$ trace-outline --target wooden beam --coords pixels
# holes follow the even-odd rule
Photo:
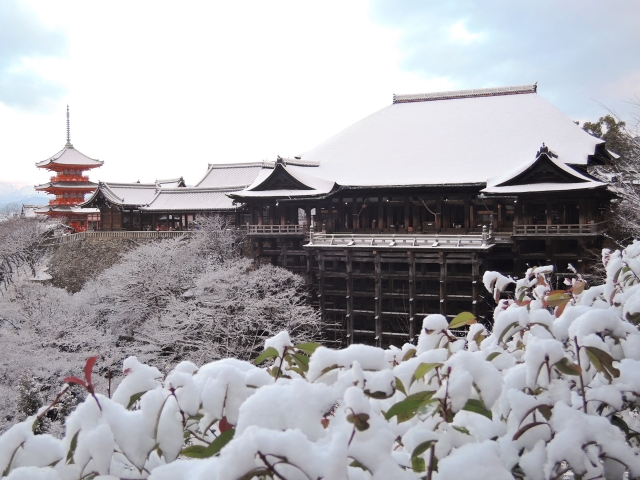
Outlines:
[[[446,316],[447,305],[446,296],[446,275],[447,271],[446,264],[446,256],[445,252],[440,252],[440,275],[439,279],[440,285],[440,313]]]
[[[420,327],[417,325],[416,310],[416,278],[415,259],[415,255],[412,251],[408,253],[409,265],[409,335],[410,341],[413,341],[416,333],[420,331]]]

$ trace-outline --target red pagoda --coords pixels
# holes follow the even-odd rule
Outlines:
[[[49,201],[49,206],[36,210],[36,213],[45,214],[59,219],[76,232],[81,232],[89,229],[99,228],[100,215],[98,209],[77,207],[84,201],[85,195],[94,191],[98,185],[89,181],[88,176],[84,175],[84,171],[102,166],[104,162],[86,156],[74,148],[70,141],[69,109],[67,105],[67,140],[64,148],[49,159],[36,163],[37,168],[44,168],[56,174],[50,178],[50,182],[36,186],[35,189],[55,196],[55,199]]]

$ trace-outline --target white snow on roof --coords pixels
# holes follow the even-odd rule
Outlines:
[[[263,162],[254,162],[252,163],[224,164],[210,164],[206,174],[196,185],[196,187],[210,187],[215,188],[238,187],[237,191],[251,184],[259,173],[263,166]]]
[[[49,164],[65,165],[80,166],[97,167],[101,166],[105,162],[95,159],[93,159],[83,154],[77,150],[71,145],[67,144],[64,148],[53,156],[46,160],[36,163],[36,167],[43,167],[51,165]]]
[[[543,143],[552,147],[563,163],[585,165],[601,140],[589,135],[556,108],[536,93],[521,93],[506,95],[454,98],[393,104],[367,117],[302,155],[302,160],[320,162],[317,175],[345,186],[425,185],[483,184],[490,178],[530,162]]]
[[[543,153],[532,160],[521,165],[507,173],[488,179],[487,182],[487,187],[498,186],[516,177],[538,162],[541,156],[545,155],[547,159],[553,163],[556,167],[572,176],[578,181],[582,181],[591,182],[593,179],[586,176],[557,159]]]
[[[279,190],[257,191],[253,190],[266,181],[272,175],[276,172],[275,167],[266,167],[261,170],[253,183],[240,193],[242,197],[262,197],[285,196],[314,196],[329,193],[335,185],[334,181],[322,178],[314,175],[319,170],[317,166],[313,167],[293,165],[284,163],[280,166],[295,179],[310,189],[292,190]]]
[[[152,200],[159,188],[156,184],[126,183],[106,183],[100,182],[95,192],[86,200],[79,205],[87,205],[91,203],[100,195],[112,203],[119,205],[146,205]]]
[[[148,206],[141,207],[142,211],[154,212],[177,211],[209,211],[234,210],[233,200],[226,195],[233,190],[226,189],[193,187],[186,188],[169,188],[159,190]]]
[[[589,182],[571,183],[544,183],[524,185],[502,186],[498,186],[488,187],[482,190],[483,193],[504,194],[529,193],[538,192],[554,192],[571,191],[587,189],[593,189],[608,186],[605,183],[597,181],[587,181]]]

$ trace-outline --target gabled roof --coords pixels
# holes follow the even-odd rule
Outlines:
[[[244,190],[229,195],[233,198],[266,197],[307,197],[326,194],[332,191],[336,186],[335,182],[317,176],[318,166],[302,166],[294,160],[290,161],[279,157],[273,166],[266,166],[262,169],[253,183]]]
[[[93,168],[102,166],[104,162],[96,159],[93,159],[83,154],[77,150],[68,142],[63,149],[48,159],[36,163],[36,167],[45,167],[55,165],[60,165],[62,166],[67,165],[76,167],[81,166],[89,168]]]
[[[162,188],[171,188],[186,187],[186,184],[182,176],[178,178],[160,180],[156,178],[155,184]]]
[[[206,211],[210,212],[217,211],[225,211],[234,210],[233,200],[226,195],[234,190],[226,188],[187,187],[189,188],[174,188],[160,189],[149,203],[149,204],[140,208],[142,211],[151,212],[157,212],[180,211],[185,212]]]
[[[542,148],[538,151],[534,160],[524,164],[505,174],[489,179],[486,188],[481,191],[485,193],[500,193],[504,194],[540,192],[545,191],[561,191],[587,189],[606,187],[605,183],[598,181],[579,172],[562,162],[555,153],[543,144]]]
[[[237,187],[236,190],[240,190],[253,182],[264,165],[264,162],[254,162],[250,163],[224,164],[209,164],[208,169],[205,175],[195,186],[200,187],[222,188]]]
[[[301,160],[319,162],[317,176],[334,181],[341,186],[398,186],[485,185],[486,179],[514,169],[527,162],[543,142],[552,145],[563,163],[586,166],[601,140],[591,136],[538,94],[533,85],[480,90],[413,95],[397,95],[394,103],[354,124],[301,156]]]
[[[122,206],[138,206],[148,204],[153,198],[159,188],[156,184],[128,183],[108,183],[100,182],[95,192],[84,202],[79,206],[86,206],[93,205],[96,200],[102,197],[111,204]]]

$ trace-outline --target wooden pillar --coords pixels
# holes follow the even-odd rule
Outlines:
[[[354,326],[353,303],[353,290],[352,259],[351,252],[347,250],[346,255],[346,301],[347,305],[346,314],[347,332],[348,344],[354,344]]]
[[[287,268],[288,262],[287,246],[287,242],[286,238],[281,238],[281,265],[283,268]]]
[[[322,251],[319,251],[317,256],[318,266],[318,292],[320,311],[322,324],[326,324],[325,296],[325,288],[324,283],[325,279],[324,275],[325,265],[325,261],[324,256]]]
[[[375,303],[375,315],[374,319],[375,325],[375,342],[376,346],[381,347],[382,345],[382,298],[381,275],[381,253],[374,251],[375,285],[374,301]]]
[[[464,227],[466,232],[468,232],[472,227],[473,229],[472,219],[473,215],[472,212],[472,208],[470,208],[470,200],[468,194],[464,199]]]
[[[110,230],[113,231],[114,227],[113,216],[114,218],[114,209],[116,209],[116,207],[112,206],[110,209]]]
[[[392,228],[393,226],[393,207],[391,206],[391,202],[384,202],[386,203],[387,213],[386,217],[387,217],[386,227],[388,228]]]
[[[552,219],[552,213],[551,215],[552,208],[552,204],[546,204],[545,209],[546,207],[546,223],[547,225],[551,225],[553,224]]]
[[[351,200],[353,200],[352,207],[352,223],[353,221],[352,229],[354,230],[359,228],[359,217],[358,202],[356,197],[355,197]]]
[[[287,211],[288,207],[285,205],[280,204],[278,208],[280,219],[280,225],[282,226],[286,225]]]
[[[446,296],[446,279],[447,275],[446,262],[446,255],[444,252],[440,252],[439,254],[440,274],[439,278],[440,286],[440,313],[446,316],[447,305]]]
[[[156,230],[156,215],[152,213],[151,215],[150,213],[151,221],[151,230],[154,231]]]
[[[404,222],[403,220],[405,230],[407,230],[410,225],[410,220],[409,201],[408,196],[404,196],[404,206],[403,204],[404,210]]]
[[[416,203],[411,205],[413,215],[413,219],[412,226],[415,232],[416,230],[417,232],[419,225],[420,227],[420,208],[419,204]]]
[[[473,253],[472,256],[472,312],[477,319],[479,314],[480,280],[480,262],[478,253]]]
[[[384,212],[383,197],[379,196],[378,199],[378,214],[377,229],[381,231],[384,227],[384,218],[383,214]]]
[[[587,203],[585,198],[581,197],[579,200],[578,209],[579,207],[579,224],[585,224],[588,222],[587,215]]]
[[[414,252],[408,252],[409,270],[409,341],[412,342],[417,332],[419,332],[420,328],[416,323],[417,322],[416,315],[416,279],[415,256]]]
[[[436,231],[439,232],[442,228],[443,227],[442,222],[442,196],[438,194],[436,201],[436,208],[435,223]]]

